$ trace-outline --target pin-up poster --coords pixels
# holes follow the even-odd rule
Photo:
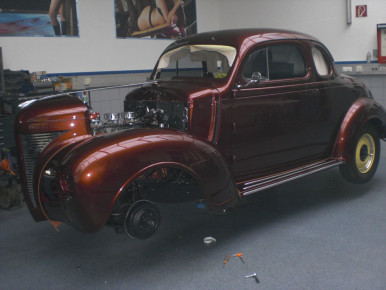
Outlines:
[[[134,37],[139,37],[164,38],[173,39],[180,38],[197,33],[196,8],[196,0],[114,0],[115,6],[116,32],[117,37],[121,38]]]
[[[77,4],[78,0],[0,0],[0,36],[49,36],[56,37],[65,36],[79,36],[78,29]]]

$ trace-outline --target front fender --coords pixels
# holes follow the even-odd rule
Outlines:
[[[82,230],[95,231],[105,224],[108,218],[115,200],[129,183],[137,176],[147,169],[154,166],[178,166],[185,169],[193,175],[201,187],[211,209],[217,211],[230,207],[236,200],[236,188],[223,157],[210,143],[206,142],[184,132],[161,129],[138,129],[124,131],[96,137],[84,143],[71,152],[62,160],[60,170],[62,193],[66,198],[65,208],[71,223]]]
[[[369,122],[373,124],[377,128],[381,138],[386,138],[386,114],[383,108],[373,100],[368,98],[360,98],[350,107],[343,121],[336,140],[332,157],[344,160],[350,160],[354,155],[355,147],[359,132],[364,125]]]

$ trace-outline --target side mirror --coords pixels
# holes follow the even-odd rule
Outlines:
[[[260,83],[262,79],[262,76],[260,72],[254,72],[251,77],[251,81],[250,79],[249,83]]]
[[[252,75],[250,80],[245,84],[241,84],[237,85],[238,90],[239,89],[253,87],[255,85],[260,83],[262,79],[262,76],[260,72],[254,72]]]

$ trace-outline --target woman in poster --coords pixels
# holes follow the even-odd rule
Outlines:
[[[176,13],[179,8],[183,2],[180,0],[175,0],[171,1],[165,0],[152,0],[150,5],[145,6],[138,18],[138,27],[141,31],[149,28],[167,23],[170,24],[176,24],[178,20]]]
[[[64,13],[64,0],[51,0],[50,6],[49,9],[49,13],[51,20],[52,25],[55,33],[55,35],[67,35],[67,22]],[[60,17],[60,24],[57,18],[58,13]]]

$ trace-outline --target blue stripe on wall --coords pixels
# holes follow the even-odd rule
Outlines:
[[[116,71],[107,71],[87,72],[81,72],[61,73],[55,73],[47,74],[48,77],[63,76],[82,76],[103,75],[123,74],[127,74],[149,73],[150,74],[152,72],[152,68],[147,70],[136,70]],[[359,64],[365,64],[368,62],[366,61],[337,61],[334,63],[340,65]],[[378,63],[378,61],[376,60],[372,60],[371,63]]]

